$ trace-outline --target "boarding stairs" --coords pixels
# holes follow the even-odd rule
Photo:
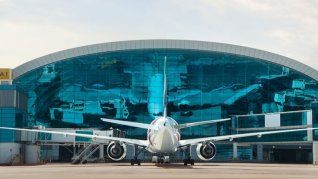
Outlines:
[[[88,161],[93,154],[98,150],[100,149],[100,145],[95,143],[90,143],[88,146],[84,147],[83,148],[83,149],[78,152],[77,155],[75,155],[72,159],[72,164],[82,164]]]

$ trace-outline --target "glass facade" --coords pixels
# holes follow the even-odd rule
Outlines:
[[[23,127],[23,123],[25,120],[25,115],[23,111],[15,108],[0,108],[0,126],[7,127]],[[20,141],[20,132],[5,130],[0,130],[0,143],[3,142],[16,142]]]
[[[1,84],[0,87],[0,126],[3,127],[24,127],[26,124],[26,120],[27,116],[26,111],[26,103],[23,102],[25,102],[27,98],[24,94],[20,92],[20,90],[17,86],[13,85]],[[21,138],[20,136],[20,132],[11,131],[7,130],[0,130],[0,143],[4,143],[19,142]]]
[[[236,115],[267,113],[313,109],[313,120],[314,126],[318,125],[317,111],[318,89],[318,82],[292,69],[258,59],[249,57],[223,53],[202,51],[170,49],[150,49],[148,50],[132,50],[94,54],[68,59],[47,65],[27,73],[14,80],[14,83],[24,90],[28,95],[28,126],[37,125],[43,125],[47,127],[79,127],[84,128],[97,127],[106,129],[111,126],[101,121],[101,117],[149,123],[158,115],[162,114],[163,108],[162,104],[163,74],[163,59],[167,57],[168,105],[168,115],[180,123],[192,122],[230,117]],[[226,122],[221,124],[209,125],[189,128],[182,131],[182,138],[204,137],[218,135],[224,135],[233,133],[233,127],[231,122]],[[264,127],[264,117],[250,117],[237,125],[236,128],[255,128]],[[287,114],[281,118],[282,126],[301,125],[304,118],[303,114]],[[112,125],[113,127],[125,130],[128,137],[145,138],[146,130]],[[277,136],[285,139],[297,134],[282,134]],[[275,139],[268,137],[265,141]],[[318,137],[317,132],[314,137]]]

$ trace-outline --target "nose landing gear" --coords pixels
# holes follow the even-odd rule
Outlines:
[[[157,164],[170,163],[170,159],[169,156],[153,156],[152,158],[152,162]]]

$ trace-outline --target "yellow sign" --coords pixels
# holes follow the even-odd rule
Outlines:
[[[5,68],[0,68],[0,80],[7,80],[11,79],[11,69]]]

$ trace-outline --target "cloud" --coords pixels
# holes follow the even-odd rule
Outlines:
[[[119,0],[115,1],[91,0],[71,0],[67,1],[59,0],[52,1],[32,0],[25,1],[9,0],[0,0],[0,40],[6,43],[0,43],[0,66],[13,67],[40,56],[56,51],[83,45],[112,41],[134,39],[165,38],[202,40],[229,43],[257,48],[291,57],[318,69],[318,64],[316,60],[318,56],[316,52],[318,48],[318,1],[282,0],[278,1],[270,0],[261,1],[249,0],[170,0],[148,1],[144,0],[134,1]]]
[[[0,0],[0,10],[6,6],[9,2],[9,0]]]
[[[182,5],[183,8],[187,8],[198,12],[205,20],[205,24],[213,24],[211,33],[215,33],[213,29],[222,27],[216,39],[221,42],[233,43],[265,50],[284,55],[298,60],[317,69],[318,69],[317,55],[318,43],[318,1],[282,0],[278,1],[274,0],[259,1],[253,0],[240,0],[224,1],[220,0],[210,1],[206,0],[190,1],[182,1],[176,0],[174,1]]]

